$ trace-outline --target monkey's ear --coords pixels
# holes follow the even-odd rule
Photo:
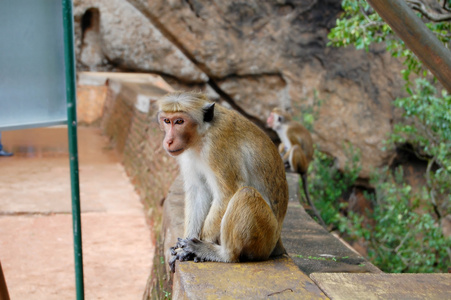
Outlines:
[[[204,114],[203,121],[206,122],[211,122],[213,120],[214,114],[214,109],[215,103],[208,103],[203,109]]]

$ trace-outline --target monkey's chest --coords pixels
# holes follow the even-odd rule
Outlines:
[[[288,137],[286,130],[286,128],[283,128],[281,132],[277,132],[280,139],[284,146],[284,150],[286,151],[292,147],[292,145]]]

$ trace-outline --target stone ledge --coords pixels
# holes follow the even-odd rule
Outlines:
[[[282,237],[283,243],[289,255],[300,269],[308,275],[315,272],[332,272],[336,273],[340,272],[363,273],[381,273],[381,270],[376,267],[340,241],[321,226],[308,215],[300,204],[300,195],[299,176],[296,174],[288,173],[287,178],[289,185],[290,193],[289,204],[282,231]]]
[[[191,261],[176,263],[176,271],[173,276],[172,295],[173,299],[186,299],[231,298],[235,299],[250,298],[265,298],[273,296],[278,299],[292,298],[315,299],[328,299],[308,276],[314,272],[368,272],[377,273],[381,271],[348,248],[314,221],[304,210],[299,202],[299,178],[297,174],[287,174],[290,188],[290,197],[289,206],[282,233],[282,238],[286,249],[289,255],[277,259],[261,262],[231,264],[223,263],[195,263]],[[163,213],[163,248],[166,272],[170,274],[167,263],[170,258],[169,248],[175,244],[178,237],[183,237],[184,212],[183,203],[184,192],[182,179],[178,177],[174,182],[165,201]]]
[[[204,263],[184,262],[177,265],[178,269],[174,276],[173,295],[173,299],[206,299],[210,298],[251,299],[260,299],[268,297],[273,297],[279,299],[290,299],[303,297],[301,299],[328,299],[318,287],[313,282],[310,278],[299,270],[290,257],[282,257],[277,259],[260,262],[234,263]]]

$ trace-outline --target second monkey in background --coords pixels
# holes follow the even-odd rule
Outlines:
[[[302,179],[304,192],[308,202],[319,221],[324,228],[326,225],[320,215],[310,198],[308,190],[308,182],[307,177],[309,165],[313,158],[314,149],[313,146],[313,140],[309,131],[300,123],[292,120],[291,116],[286,112],[279,108],[274,108],[267,120],[267,125],[277,133],[281,141],[279,148],[279,152],[282,156],[284,162],[292,172],[300,174]]]

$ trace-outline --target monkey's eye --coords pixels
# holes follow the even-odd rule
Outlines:
[[[170,120],[166,118],[164,118],[163,121],[164,123],[169,124],[170,124]]]
[[[173,123],[180,125],[184,123],[184,120],[182,119],[178,119]]]
[[[282,121],[282,117],[280,115],[278,118],[279,123],[280,122]]]

